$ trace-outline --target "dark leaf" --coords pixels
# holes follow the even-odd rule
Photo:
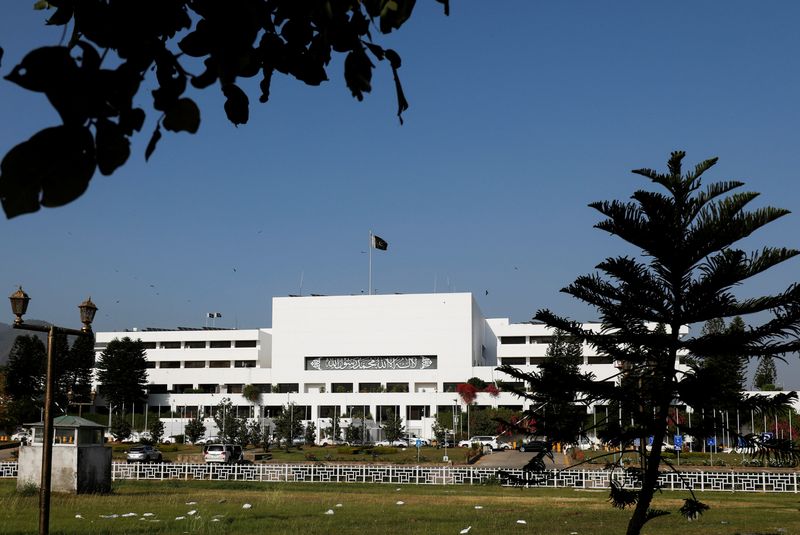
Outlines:
[[[190,133],[196,133],[199,127],[200,121],[200,111],[196,104],[190,98],[180,98],[174,106],[168,109],[163,120],[163,125],[166,130],[175,132],[186,131]]]
[[[416,0],[394,0],[392,1],[384,2],[380,14],[380,31],[383,33],[388,33],[395,29],[399,29],[406,20],[411,16]]]
[[[0,192],[4,211],[9,218],[25,213],[34,212],[41,206],[51,207],[64,205],[78,198],[86,189],[95,169],[94,141],[88,128],[72,126],[58,126],[43,130],[33,136],[29,140],[14,147],[6,156],[0,166]]]
[[[346,84],[351,91],[352,95],[360,101],[363,100],[363,93],[371,91],[371,80],[373,65],[365,53],[363,48],[359,47],[348,54],[345,60],[344,71]]]
[[[385,52],[383,48],[373,43],[365,42],[363,43],[378,60],[381,61],[385,58]]]
[[[98,168],[101,174],[108,176],[115,170],[126,162],[130,154],[130,143],[123,129],[117,124],[106,119],[101,119],[97,121],[95,142]]]
[[[49,168],[42,178],[42,206],[49,207],[61,206],[73,201],[82,195],[88,187],[89,182],[94,173],[96,166],[94,140],[90,130],[86,127],[62,126],[50,130],[56,130],[47,142],[41,142],[41,146],[47,150],[42,154],[50,163]]]
[[[128,110],[124,110],[120,113],[119,124],[120,128],[122,128],[125,134],[129,136],[133,134],[134,131],[140,131],[145,119],[145,112],[140,108],[135,108]]]
[[[209,38],[209,34],[205,29],[207,25],[204,19],[198,22],[195,31],[188,34],[178,43],[178,47],[186,54],[192,57],[202,57],[206,56],[210,53]]]
[[[77,46],[81,48],[82,52],[81,64],[80,65],[84,71],[91,70],[98,70],[100,66],[101,62],[100,56],[94,46],[85,41],[82,40],[77,42]]]
[[[55,89],[59,89],[68,84],[73,80],[77,70],[77,66],[66,47],[41,47],[29,52],[23,59],[5,78],[10,81],[30,91],[45,92]]]
[[[385,49],[385,57],[390,63],[393,69],[399,69],[401,66],[401,59],[397,52],[391,49]]]
[[[249,100],[246,94],[235,84],[227,84],[222,86],[222,91],[226,98],[224,109],[229,120],[235,125],[246,124],[249,118]]]
[[[65,25],[72,19],[74,11],[72,5],[69,4],[58,7],[55,12],[51,17],[47,19],[46,24],[49,25]]]
[[[192,86],[199,89],[205,88],[213,84],[218,79],[217,71],[216,60],[212,56],[205,59],[204,63],[206,68],[200,75],[194,76],[191,79]]]
[[[160,126],[157,125],[150,139],[146,148],[145,155],[145,160],[147,161],[154,151],[159,140],[161,139],[162,135],[160,131]]]
[[[258,100],[262,103],[266,103],[269,99],[271,81],[274,70],[265,66],[263,69],[263,76],[261,81],[259,85],[262,93]]]
[[[3,48],[1,46],[0,49],[0,64],[2,63],[2,59],[4,52]]]
[[[449,16],[450,12],[449,0],[435,0],[438,2],[442,4],[444,9],[444,14],[445,16]]]

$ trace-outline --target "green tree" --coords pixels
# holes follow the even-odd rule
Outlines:
[[[777,390],[776,384],[777,380],[777,372],[773,357],[769,357],[763,357],[760,360],[755,372],[753,383],[756,389],[764,391],[772,391]]]
[[[253,420],[246,424],[246,428],[248,433],[248,438],[249,442],[257,446],[260,445],[264,446],[264,451],[266,451],[265,438],[265,433],[263,432],[261,423],[257,420]]]
[[[287,450],[291,447],[293,439],[299,437],[303,436],[302,414],[300,410],[295,410],[294,402],[282,407],[281,412],[273,418],[274,430],[275,438],[279,441],[283,441]]]
[[[397,53],[374,42],[374,29],[386,34],[401,27],[411,16],[416,0],[373,0],[361,2],[274,2],[266,0],[235,0],[225,3],[182,0],[159,0],[92,2],[54,0],[36,3],[41,7],[56,7],[46,24],[71,28],[71,38],[63,45],[38,48],[27,54],[5,79],[29,91],[44,93],[64,124],[45,129],[10,150],[3,159],[0,189],[3,208],[8,218],[40,209],[68,204],[83,194],[96,170],[107,176],[126,162],[130,154],[130,138],[144,126],[145,114],[136,96],[142,88],[157,87],[151,93],[158,118],[144,155],[150,158],[163,131],[196,133],[200,125],[200,107],[185,94],[189,83],[196,91],[217,85],[225,99],[224,112],[235,126],[249,122],[249,96],[239,87],[240,79],[260,76],[261,103],[269,101],[272,76],[283,73],[314,87],[328,80],[327,67],[335,54],[343,55],[344,81],[354,97],[360,100],[371,90],[373,60],[389,63],[395,82],[398,118],[409,107],[397,75],[402,61]],[[49,165],[43,167],[39,155],[47,153]],[[448,0],[438,0],[448,13]]]
[[[44,393],[44,381],[46,365],[46,350],[44,344],[38,337],[30,335],[17,336],[9,353],[6,369],[6,395],[10,398],[8,406],[9,418],[16,423],[21,423],[25,421],[38,420],[40,416],[41,399]]]
[[[306,444],[312,445],[315,444],[317,431],[316,426],[313,422],[308,422],[305,427],[304,432],[304,437]]]
[[[59,387],[62,392],[72,392],[72,401],[85,403],[91,401],[91,391],[92,377],[95,360],[94,339],[90,336],[76,336],[68,351],[59,383]]]
[[[392,410],[388,410],[387,417],[383,422],[382,427],[386,441],[392,442],[399,439],[404,433],[403,419]]]
[[[135,403],[143,403],[145,398],[145,387],[147,383],[146,352],[141,340],[133,340],[127,337],[110,341],[97,362],[97,380],[102,386],[102,394],[109,405],[115,409],[121,407],[130,408]]]
[[[159,419],[155,419],[150,423],[149,427],[149,431],[152,441],[154,445],[160,444],[163,437],[165,431],[165,427],[163,422]]]
[[[236,409],[229,398],[225,397],[220,402],[213,411],[212,416],[218,430],[218,435],[223,443],[238,443],[240,436],[240,429],[242,422],[236,415]]]
[[[121,414],[115,414],[112,419],[112,422],[110,432],[114,437],[118,441],[124,440],[131,436],[132,430],[131,424],[125,416]]]
[[[745,355],[749,357],[769,357],[799,350],[800,286],[795,284],[775,295],[739,299],[731,290],[739,284],[799,254],[797,250],[768,247],[749,253],[736,247],[737,242],[789,212],[767,206],[748,211],[747,207],[759,194],[735,191],[744,184],[734,181],[714,183],[702,189],[701,176],[718,161],[706,160],[684,175],[682,171],[683,152],[672,153],[666,175],[649,169],[633,171],[655,182],[660,191],[637,190],[630,201],[595,202],[589,205],[606,217],[595,227],[619,237],[642,252],[637,256],[608,257],[596,267],[601,272],[580,277],[563,291],[599,309],[603,330],[595,331],[541,309],[534,318],[590,344],[600,353],[613,358],[621,372],[617,382],[595,381],[593,376],[574,370],[544,370],[527,376],[510,367],[502,367],[508,373],[531,383],[532,420],[559,435],[552,438],[568,441],[582,432],[583,424],[575,421],[568,426],[553,425],[554,404],[586,406],[596,402],[615,403],[623,413],[621,419],[604,422],[604,438],[624,449],[631,449],[634,440],[653,436],[653,449],[639,448],[640,468],[635,474],[642,487],[638,491],[611,480],[611,501],[616,507],[634,507],[627,531],[628,535],[638,535],[647,521],[667,513],[650,508],[658,483],[663,441],[666,437],[669,413],[675,402],[710,414],[712,398],[723,399],[743,410],[771,412],[785,410],[796,394],[744,397],[740,391],[715,394],[720,385],[707,382],[709,377],[699,372],[706,360],[721,355]],[[685,336],[684,326],[703,323],[714,318],[724,318],[761,314],[769,319],[755,328]],[[799,453],[786,441],[761,442],[757,436],[746,437],[764,456],[797,459]],[[708,507],[691,494],[679,511],[688,518],[695,518]],[[687,432],[699,438],[713,433],[706,420],[695,418]],[[678,356],[687,353],[701,366],[687,369],[678,368]],[[564,392],[553,391],[556,383]]]
[[[184,432],[186,440],[191,443],[194,443],[201,438],[205,434],[206,430],[205,424],[202,419],[198,417],[190,420],[185,426]]]

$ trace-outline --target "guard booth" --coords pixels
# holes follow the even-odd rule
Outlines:
[[[104,446],[104,426],[79,417],[65,415],[53,419],[54,439],[52,453],[51,492],[76,493],[106,493],[111,491],[111,448]],[[44,422],[24,424],[32,429],[32,438],[28,444],[20,447],[19,454],[17,486],[20,490],[26,485],[32,483],[38,487],[41,481],[41,470],[43,447]]]

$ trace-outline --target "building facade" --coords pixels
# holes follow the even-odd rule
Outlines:
[[[147,352],[149,409],[178,417],[165,420],[168,434],[180,434],[187,419],[199,416],[210,417],[212,409],[225,398],[231,399],[239,417],[272,417],[290,402],[306,422],[314,422],[317,429],[330,427],[332,417],[339,414],[345,427],[354,415],[364,415],[375,431],[390,412],[402,416],[407,432],[431,439],[434,416],[441,412],[462,413],[466,410],[455,389],[473,376],[494,384],[511,379],[495,370],[499,364],[509,364],[526,371],[533,371],[544,356],[552,334],[546,326],[534,323],[511,324],[507,318],[485,318],[471,293],[436,293],[430,294],[277,297],[273,299],[273,326],[261,329],[181,328],[173,330],[145,329],[96,333],[96,349],[98,356],[112,339],[126,337],[143,340]],[[595,354],[585,345],[583,368],[603,381],[619,372],[608,357]],[[523,400],[502,390],[497,396],[479,392],[476,405],[524,410]],[[258,406],[248,402],[241,393],[251,383],[263,392]]]

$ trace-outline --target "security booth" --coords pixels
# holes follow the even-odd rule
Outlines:
[[[53,419],[54,435],[52,455],[51,484],[51,492],[76,493],[106,493],[111,491],[111,465],[112,453],[111,448],[104,446],[104,426],[80,417],[64,415]],[[43,448],[44,422],[24,424],[32,429],[32,437],[28,444],[20,447],[19,454],[17,488],[21,489],[29,484],[40,485]]]

